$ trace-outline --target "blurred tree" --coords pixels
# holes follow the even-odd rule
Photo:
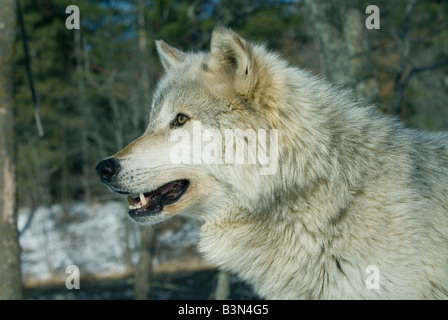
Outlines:
[[[73,149],[73,142],[79,134],[75,129],[80,117],[73,109],[73,84],[70,78],[74,74],[73,37],[72,31],[65,28],[65,1],[56,0],[47,2],[25,2],[23,9],[25,28],[27,32],[31,66],[45,134],[44,140],[39,138],[34,123],[34,111],[25,67],[25,56],[22,46],[17,46],[17,52],[15,56],[16,68],[14,73],[15,83],[15,101],[17,106],[16,121],[18,173],[19,199],[20,203],[34,206],[48,205],[62,198],[62,194],[73,194],[73,189],[82,190],[78,179],[73,179],[72,174],[63,181],[60,177],[67,173],[72,173],[73,166],[78,166],[74,159],[78,159],[79,147]],[[66,172],[61,172],[64,167],[68,168]]]
[[[134,287],[135,299],[144,300],[148,298],[150,293],[152,278],[152,265],[155,247],[156,237],[156,229],[151,226],[140,227],[141,236],[140,253],[139,261],[137,265],[134,280]],[[146,10],[144,0],[139,0],[138,3],[137,13],[138,19],[138,41],[140,68],[141,68],[140,87],[141,105],[145,105],[150,103],[150,89],[148,63],[147,63],[149,54],[147,48],[147,41]]]
[[[76,77],[78,97],[76,101],[76,107],[84,120],[85,125],[81,127],[80,134],[81,164],[81,180],[83,188],[84,202],[90,202],[91,194],[90,182],[88,178],[90,175],[91,170],[89,160],[90,151],[88,147],[88,121],[91,117],[91,105],[87,95],[83,63],[83,47],[81,35],[81,31],[78,29],[73,30],[75,54],[76,60]]]
[[[20,265],[20,250],[18,242],[16,208],[16,175],[14,120],[13,87],[13,77],[14,45],[16,34],[16,5],[15,0],[5,0],[0,2],[0,31],[2,35],[0,38],[0,299],[22,299],[22,291]]]
[[[216,288],[214,294],[215,300],[225,300],[229,299],[230,293],[230,286],[231,288],[230,281],[230,273],[224,270],[220,270],[218,274],[218,276]]]
[[[150,292],[151,288],[152,276],[152,266],[154,254],[155,250],[156,234],[152,226],[145,226],[140,228],[141,232],[141,241],[139,253],[139,261],[136,266],[136,269],[134,277],[134,296],[136,300],[144,300],[148,299]]]
[[[309,18],[315,32],[315,36],[320,47],[324,62],[325,73],[330,80],[352,89],[359,95],[368,99],[375,103],[378,99],[378,84],[373,73],[372,62],[369,48],[370,48],[366,32],[365,21],[366,17],[361,10],[360,2],[355,0],[344,1],[306,0],[305,2]]]
[[[428,41],[428,38],[433,38],[440,33],[446,28],[446,16],[436,14],[432,20],[436,22],[431,26],[425,25],[422,33],[422,27],[418,24],[410,24],[411,16],[417,0],[408,0],[403,14],[402,25],[397,34],[397,42],[399,47],[400,55],[399,65],[394,83],[393,114],[400,115],[402,111],[402,107],[404,96],[404,92],[412,77],[421,72],[432,70],[436,69],[448,64],[448,53],[442,54],[442,57],[438,57],[437,61],[433,61],[421,66],[414,66],[411,60],[411,52],[414,46],[421,44],[424,41]],[[417,30],[419,36],[415,38],[410,33]],[[443,11],[444,8],[440,4],[437,12]],[[432,8],[428,8],[425,12],[430,12]]]

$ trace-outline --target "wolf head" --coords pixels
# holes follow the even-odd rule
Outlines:
[[[263,46],[250,44],[231,30],[222,27],[214,29],[211,39],[211,53],[185,53],[161,41],[155,42],[165,73],[160,80],[154,94],[147,128],[144,134],[114,155],[100,162],[96,169],[102,181],[114,192],[128,195],[130,219],[140,224],[154,224],[177,214],[191,216],[201,219],[221,210],[230,210],[232,206],[244,207],[258,205],[275,200],[264,198],[268,193],[272,199],[271,180],[278,176],[278,122],[282,97],[278,93],[283,83],[279,75],[287,66],[273,54],[268,52]],[[274,63],[277,71],[272,73]]]

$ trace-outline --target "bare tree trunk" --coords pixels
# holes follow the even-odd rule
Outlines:
[[[90,106],[88,102],[85,83],[83,63],[83,46],[81,36],[81,31],[77,29],[74,29],[74,42],[76,61],[76,69],[78,93],[77,106],[79,111],[83,116],[84,124],[81,128],[80,136],[82,169],[82,176],[81,180],[84,193],[84,199],[86,203],[90,202],[91,194],[90,184],[91,170],[89,163],[88,136],[90,117]]]
[[[409,31],[409,24],[410,16],[416,1],[414,0],[408,0],[405,12],[405,16],[403,22],[402,37],[402,49],[400,63],[398,72],[395,79],[394,88],[393,113],[400,116],[405,86],[406,88],[407,82],[403,79],[405,79],[404,74],[408,66],[409,57],[411,49],[411,40],[408,33]]]
[[[60,197],[62,205],[64,209],[64,213],[68,211],[69,195],[69,172],[67,163],[68,159],[67,155],[68,153],[67,130],[64,128],[62,128],[61,133],[62,137],[61,138],[61,148],[62,150],[60,158],[60,165],[62,169],[60,180]]]
[[[146,30],[145,9],[143,0],[139,0],[138,5],[138,15],[139,37],[139,45],[140,61],[141,73],[142,71],[141,78],[141,85],[143,101],[143,104],[147,104],[151,102],[150,99],[150,95],[149,88],[150,90],[149,79],[148,66],[147,61],[148,57],[146,36],[147,36]]]
[[[305,0],[305,4],[308,11],[308,16],[313,27],[318,44],[320,45],[323,56],[325,73],[329,79],[354,90],[356,94],[366,98],[373,102],[378,101],[378,84],[373,74],[372,64],[366,32],[365,22],[365,18],[359,10],[359,1],[336,2],[324,0]]]
[[[18,242],[16,202],[16,188],[15,161],[13,95],[13,69],[16,16],[16,5],[14,0],[5,0],[0,2],[0,46],[0,299],[22,299],[22,290],[20,266],[20,248]]]
[[[156,237],[156,230],[149,226],[147,227],[141,227],[141,242],[140,259],[138,263],[137,270],[135,277],[135,283],[134,287],[136,299],[147,299],[150,293],[152,273],[152,263]],[[139,37],[139,44],[140,66],[142,71],[141,78],[141,89],[142,103],[143,107],[140,110],[144,109],[144,105],[150,103],[148,66],[147,62],[148,56],[146,40],[146,30],[144,0],[138,0],[138,15]]]
[[[220,270],[218,274],[217,286],[215,290],[215,300],[225,300],[229,298],[230,290],[230,276],[228,272],[223,270]]]
[[[144,300],[148,299],[150,291],[151,286],[152,270],[152,263],[154,252],[155,234],[154,230],[152,226],[146,226],[140,228],[141,232],[141,241],[140,258],[137,266],[136,271],[134,278],[134,289],[135,299],[140,300]]]
[[[121,112],[119,104],[117,100],[116,94],[114,90],[114,83],[113,81],[108,84],[107,89],[107,98],[111,108],[113,117],[113,123],[114,129],[113,131],[115,136],[114,141],[115,139],[115,149],[118,150],[122,149],[125,145],[124,138],[124,129],[123,125],[126,120],[124,120],[126,115]]]

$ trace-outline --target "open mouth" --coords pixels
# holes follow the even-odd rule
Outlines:
[[[162,211],[164,205],[177,202],[187,189],[189,185],[189,180],[177,180],[165,184],[153,191],[136,195],[132,194],[128,196],[129,208],[129,215],[133,216],[152,215],[156,214]]]

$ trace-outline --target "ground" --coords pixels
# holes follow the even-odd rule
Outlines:
[[[64,284],[51,285],[25,289],[24,294],[24,299],[65,300],[127,300],[134,299],[133,286],[133,277],[126,277],[118,279],[85,282],[81,280],[79,290],[74,289],[70,290],[66,289]],[[217,281],[217,270],[210,269],[208,270],[162,274],[154,276],[150,294],[148,298],[152,300],[190,300],[201,299],[199,300],[213,299],[214,292]],[[260,299],[249,287],[232,275],[230,278],[231,288],[229,299],[235,300],[254,299]]]

